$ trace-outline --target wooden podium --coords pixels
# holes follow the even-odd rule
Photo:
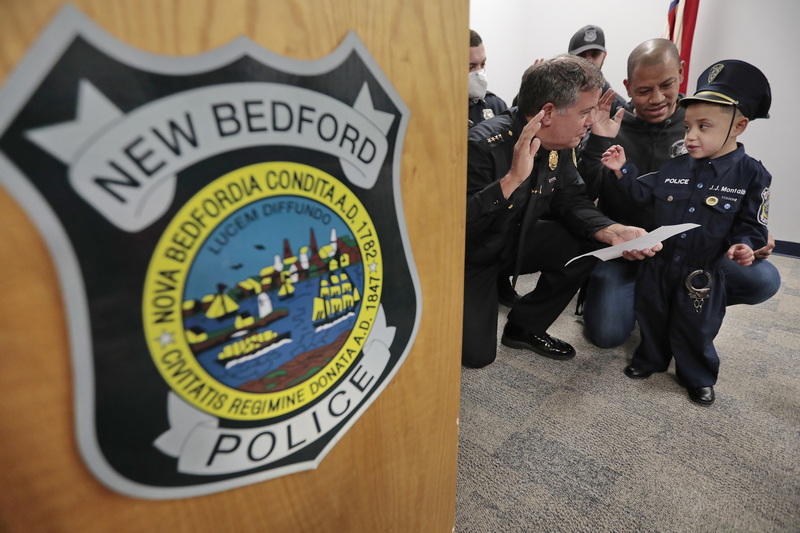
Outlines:
[[[141,50],[168,56],[192,55],[217,48],[243,35],[271,51],[295,59],[314,59],[328,54],[354,29],[411,112],[399,167],[405,219],[421,288],[421,323],[409,356],[383,392],[332,449],[317,468],[208,495],[178,499],[150,500],[120,495],[98,482],[81,459],[75,439],[74,387],[67,320],[55,265],[61,258],[52,256],[31,219],[4,187],[0,187],[0,295],[0,349],[4,366],[0,376],[0,532],[216,531],[315,532],[450,532],[454,524],[459,399],[466,143],[466,84],[468,0],[315,1],[285,0],[75,0],[74,5],[92,21],[119,40]],[[64,2],[57,0],[4,0],[0,6],[0,83],[8,77]]]

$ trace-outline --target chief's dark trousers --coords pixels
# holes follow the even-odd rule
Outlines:
[[[564,268],[565,263],[574,257],[595,249],[599,246],[588,239],[582,240],[567,231],[559,222],[551,220],[540,220],[527,232],[521,248],[520,274],[540,272],[540,277],[534,290],[520,298],[509,314],[508,320],[535,334],[545,333],[559,315],[566,307],[589,274],[597,260],[593,258],[583,258]],[[505,262],[489,265],[466,265],[465,274],[464,309],[462,343],[462,361],[464,365],[477,368],[488,365],[495,360],[497,348],[498,297],[496,280],[499,274],[514,275],[516,253]]]

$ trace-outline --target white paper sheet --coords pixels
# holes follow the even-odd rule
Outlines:
[[[622,256],[622,252],[628,250],[642,250],[651,248],[657,244],[677,234],[688,231],[701,225],[692,223],[685,223],[685,224],[662,226],[645,235],[618,245],[608,247],[575,257],[566,263],[565,267],[572,262],[583,257],[594,256],[604,261]]]

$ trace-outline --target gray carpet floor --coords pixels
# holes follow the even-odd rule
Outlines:
[[[638,342],[638,331],[621,347],[605,350],[593,346],[584,336],[581,318],[574,315],[574,300],[548,332],[571,343],[578,353],[571,361],[554,361],[523,350],[512,350],[499,344],[497,361],[482,370],[462,368],[456,531],[460,533],[531,532],[800,532],[800,258],[772,256],[783,278],[780,292],[760,306],[730,306],[715,344],[722,360],[715,402],[710,408],[693,404],[675,379],[674,368],[645,380],[630,380],[622,372]],[[533,289],[536,275],[519,278],[519,293]],[[500,333],[508,310],[501,306],[498,319]]]

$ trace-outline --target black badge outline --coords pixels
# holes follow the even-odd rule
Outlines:
[[[338,47],[322,58],[311,60],[292,59],[267,50],[246,37],[240,37],[216,49],[192,56],[172,57],[146,52],[132,47],[102,29],[72,5],[66,4],[56,14],[9,76],[0,91],[0,132],[5,132],[17,113],[59,60],[67,45],[79,36],[112,58],[131,67],[155,73],[176,74],[200,73],[226,64],[244,55],[286,72],[307,75],[327,72],[333,69],[352,53],[356,53],[400,112],[398,129],[394,146],[391,178],[398,226],[415,298],[415,314],[408,340],[397,362],[384,379],[314,460],[206,484],[173,488],[154,487],[134,482],[117,473],[105,460],[99,447],[92,413],[95,405],[93,354],[86,289],[76,254],[64,228],[50,206],[36,188],[6,155],[0,150],[0,182],[20,205],[34,224],[53,258],[58,258],[56,269],[66,314],[73,378],[76,434],[79,452],[94,475],[106,486],[125,495],[147,499],[169,499],[200,496],[249,485],[291,473],[315,468],[388,385],[408,356],[419,329],[422,309],[420,282],[410,245],[402,202],[400,179],[401,155],[410,114],[409,110],[382,70],[354,31],[349,31]]]

